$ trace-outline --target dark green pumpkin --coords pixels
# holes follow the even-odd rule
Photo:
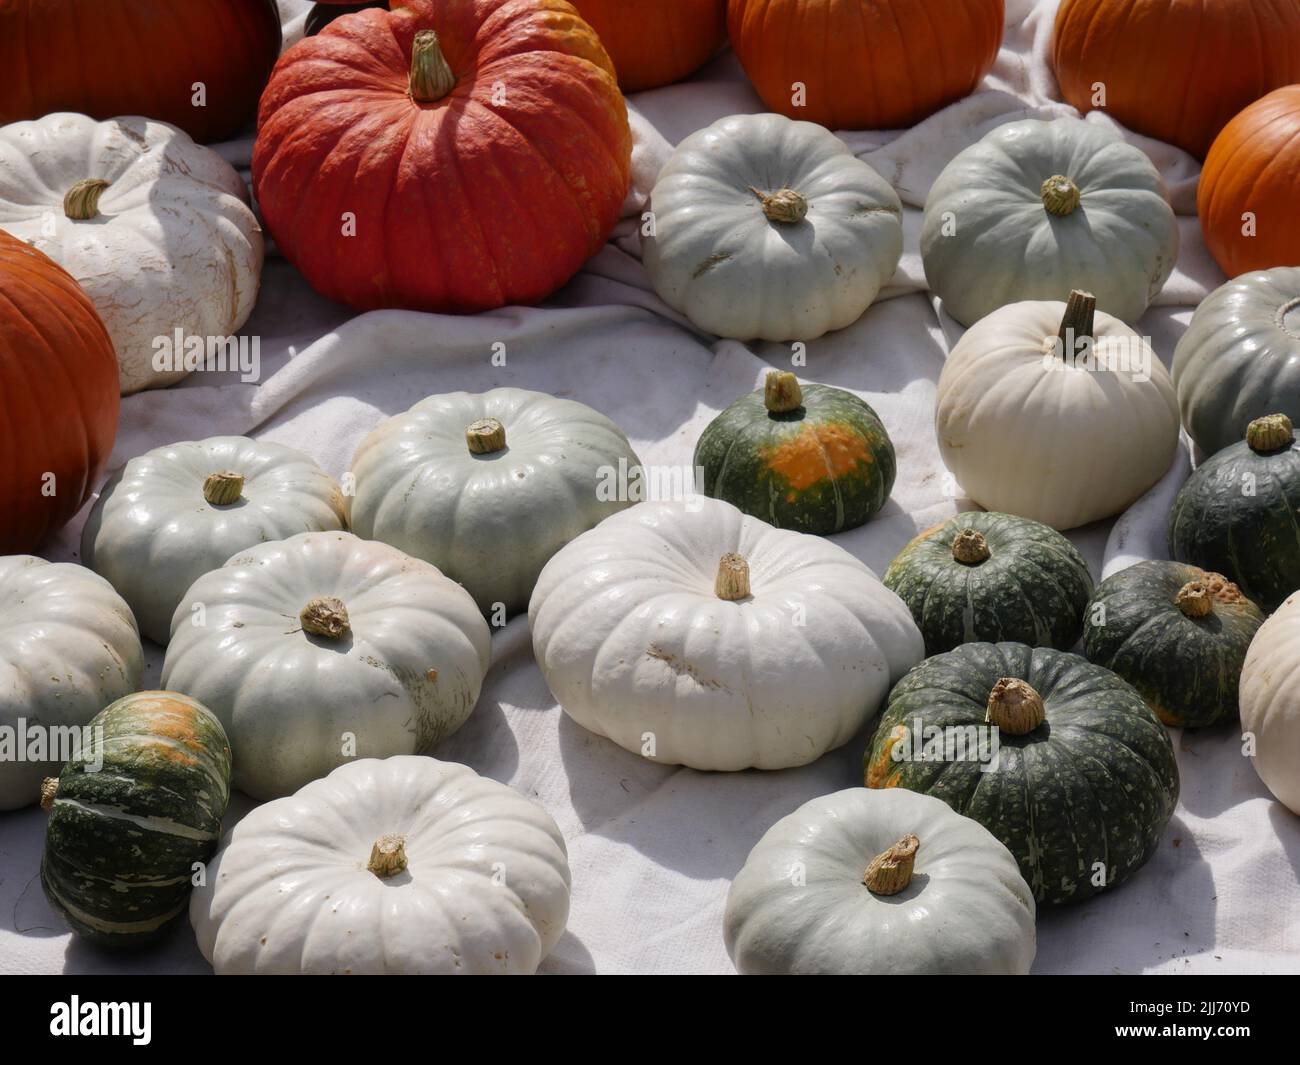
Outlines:
[[[793,373],[774,371],[768,375],[765,388],[742,397],[717,416],[705,429],[696,446],[694,465],[703,471],[704,494],[730,502],[746,513],[781,528],[826,535],[861,526],[880,510],[888,499],[896,474],[896,454],[885,428],[869,405],[845,390],[814,384],[800,385]]]
[[[967,642],[1012,642],[1069,649],[1080,639],[1084,611],[1094,586],[1085,561],[1069,540],[1046,525],[1010,514],[974,512],[958,515],[919,534],[903,549],[886,571],[883,582],[905,601],[924,637],[927,655],[939,654]]]
[[[1296,450],[1291,422],[1283,415],[1273,415],[1250,422],[1246,440],[1214,454],[1193,473],[1178,494],[1168,519],[1169,550],[1174,559],[1225,575],[1266,612],[1274,611],[1288,595],[1300,588],[1300,452]]]
[[[56,782],[49,780],[42,804],[49,812],[40,877],[47,896],[77,934],[105,945],[133,945],[155,939],[170,921],[185,910],[197,862],[206,863],[216,849],[229,796],[230,753],[226,735],[218,719],[198,702],[178,693],[153,691],[131,694],[110,705],[89,723],[93,746],[65,766]]]
[[[1079,901],[1121,883],[1151,857],[1176,805],[1180,783],[1170,737],[1138,693],[1117,675],[1072,653],[1011,643],[970,643],[922,662],[894,687],[863,766],[868,787],[902,787],[941,798],[958,812],[981,823],[1013,853],[1038,902],[1050,905]],[[986,714],[998,725],[996,769],[982,771],[989,762],[975,757],[974,736],[988,737]],[[936,735],[958,744],[946,750]]]
[[[1238,719],[1238,682],[1248,646],[1265,618],[1257,606],[1221,575],[1177,562],[1145,561],[1122,570],[1100,583],[1089,605],[1085,623],[1085,653],[1090,661],[1111,669],[1135,687],[1162,722],[1173,727],[1201,727]]]

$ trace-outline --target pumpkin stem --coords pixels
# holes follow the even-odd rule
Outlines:
[[[456,85],[456,78],[443,54],[437,33],[432,30],[421,30],[413,38],[409,87],[409,94],[416,103],[434,103],[446,96]]]
[[[240,500],[245,479],[243,475],[236,472],[227,470],[212,473],[205,479],[202,490],[205,500],[212,505],[228,505]]]
[[[40,805],[43,811],[49,811],[52,807],[56,798],[59,787],[59,778],[55,777],[46,777],[42,782],[40,792]]]
[[[78,181],[67,190],[63,202],[63,210],[68,219],[81,221],[94,219],[98,214],[99,200],[104,190],[109,187],[110,182],[95,177]]]
[[[865,871],[863,882],[873,894],[888,896],[899,893],[909,885],[913,875],[915,857],[919,848],[919,838],[915,835],[910,834],[903,837],[885,851],[873,858]]]
[[[985,536],[976,530],[968,528],[958,533],[951,545],[952,556],[956,562],[968,565],[979,565],[988,559],[991,554]]]
[[[801,193],[789,188],[783,188],[771,193],[765,193],[750,185],[749,190],[761,202],[763,211],[769,221],[780,224],[797,224],[805,219],[809,210],[809,203]]]
[[[333,597],[315,597],[305,606],[300,614],[300,619],[303,630],[311,634],[331,639],[338,639],[350,632],[350,623],[346,607],[342,601]]]
[[[1199,618],[1204,617],[1211,613],[1213,604],[1211,589],[1202,580],[1195,580],[1185,584],[1176,595],[1175,603],[1184,615],[1190,618]]]
[[[387,879],[405,870],[409,864],[404,847],[404,837],[396,834],[386,834],[374,843],[367,866],[367,869],[381,879]]]
[[[489,454],[501,451],[506,447],[506,437],[504,425],[495,418],[484,418],[471,423],[466,429],[466,440],[469,451],[473,454]]]
[[[994,686],[988,698],[985,722],[1010,735],[1024,735],[1034,730],[1045,721],[1045,708],[1041,697],[1032,686],[1022,680],[1014,678],[1000,678]]]
[[[1261,454],[1282,450],[1290,447],[1293,441],[1293,424],[1286,414],[1273,414],[1256,419],[1250,422],[1247,428],[1246,441],[1252,451]]]
[[[791,372],[773,370],[766,375],[764,383],[764,402],[767,410],[772,413],[782,414],[797,410],[802,406],[803,400],[801,387],[795,374]]]
[[[1048,212],[1057,217],[1065,217],[1074,212],[1080,203],[1080,191],[1076,184],[1068,177],[1063,175],[1053,175],[1044,181],[1039,189],[1044,206]]]
[[[1060,343],[1059,352],[1064,359],[1072,359],[1083,345],[1085,341],[1091,341],[1095,323],[1096,299],[1092,294],[1075,289],[1070,294],[1058,333]]]
[[[729,553],[722,556],[715,581],[715,592],[718,598],[728,601],[738,601],[751,595],[749,567],[745,557],[735,553]]]

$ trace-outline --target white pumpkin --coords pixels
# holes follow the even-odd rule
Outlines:
[[[517,792],[462,765],[422,757],[400,756],[384,760],[364,759],[340,767],[292,795],[253,809],[227,836],[191,897],[190,916],[200,949],[218,974],[532,974],[562,936],[568,915],[570,875],[563,836],[546,811]]]
[[[895,273],[903,248],[901,201],[890,185],[834,135],[821,126],[772,114],[726,117],[684,139],[659,175],[647,208],[652,220],[642,227],[643,261],[658,296],[701,329],[722,337],[776,341],[811,340],[856,322]]]
[[[174,443],[131,459],[104,487],[84,526],[81,544],[82,562],[107,578],[129,603],[145,636],[161,645],[168,643],[174,611],[191,584],[204,574],[223,565],[233,554],[260,543],[284,539],[300,532],[337,530],[344,527],[344,500],[335,482],[308,456],[287,446],[240,437],[215,437],[206,440]]]
[[[0,556],[0,811],[17,809],[39,801],[42,779],[57,774],[64,760],[81,751],[52,748],[73,738],[62,729],[78,728],[77,743],[85,737],[79,730],[107,705],[140,688],[143,668],[142,645],[129,607],[105,580],[80,565],[50,562],[29,555]],[[50,729],[61,729],[59,739]]]
[[[1169,372],[1143,339],[1114,317],[1095,310],[1089,297],[1075,292],[1068,307],[1062,302],[1024,302],[999,309],[967,331],[949,354],[937,387],[936,426],[942,459],[970,498],[987,510],[1014,514],[1064,530],[1121,513],[1166,473],[1177,449],[1179,429],[1177,402]],[[1068,359],[1060,334],[1068,330],[1072,339],[1092,338]]]
[[[852,788],[808,802],[770,828],[753,849],[729,890],[723,922],[727,950],[741,974],[862,975],[962,974],[1015,975],[1027,973],[1036,953],[1035,900],[1009,850],[980,824],[958,814],[940,799],[899,789],[880,791]]]
[[[1133,325],[1173,272],[1181,239],[1161,174],[1142,151],[1094,124],[1063,116],[1052,121],[1024,120],[998,126],[981,140],[958,154],[939,175],[927,198],[920,245],[927,282],[951,316],[969,326],[1002,306],[1023,301],[1060,299],[1073,288],[1093,292],[1101,310]]]
[[[776,529],[722,501],[699,497],[683,502],[644,503],[606,520],[561,550],[543,570],[530,604],[529,617],[536,660],[561,707],[580,725],[656,762],[709,770],[776,769],[806,764],[850,739],[878,710],[891,685],[923,657],[923,640],[905,604],[852,555],[820,537]]]
[[[463,725],[476,703],[490,659],[490,632],[468,593],[432,566],[385,545],[364,541],[346,532],[310,532],[251,548],[195,581],[178,606],[162,671],[162,686],[197,698],[219,718],[231,742],[234,786],[257,799],[284,796],[355,757],[381,757],[425,751]]]
[[[256,302],[263,259],[263,237],[239,175],[219,156],[169,125],[134,116],[99,122],[80,114],[57,113],[0,128],[0,228],[32,245],[56,261],[83,286],[103,320],[117,352],[122,394],[170,384],[187,374],[173,364],[155,366],[155,354],[164,362],[178,332],[188,338],[227,338],[245,324]]]
[[[358,535],[387,543],[435,565],[469,591],[485,615],[496,615],[500,603],[509,616],[525,610],[539,571],[560,547],[610,514],[631,505],[619,477],[639,468],[640,462],[621,430],[608,418],[584,404],[524,389],[501,388],[478,394],[459,392],[425,398],[405,413],[384,421],[362,441],[351,463],[356,491],[347,498],[349,525]]]
[[[1295,677],[1300,671],[1300,592],[1289,596],[1256,632],[1247,652],[1240,676],[1239,701],[1243,734],[1254,735],[1253,764],[1260,778],[1276,798],[1292,812],[1300,816],[1300,692],[1296,689]]]

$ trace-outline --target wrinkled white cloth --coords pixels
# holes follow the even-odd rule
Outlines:
[[[784,345],[744,345],[700,335],[656,298],[640,265],[635,218],[660,166],[681,138],[727,114],[763,110],[733,55],[726,52],[688,82],[631,98],[635,178],[622,225],[609,245],[543,309],[509,308],[467,319],[396,311],[356,315],[313,294],[282,258],[268,257],[260,301],[245,333],[261,337],[262,380],[254,385],[198,374],[177,388],[133,396],[124,402],[113,466],[162,443],[219,434],[248,433],[305,449],[336,477],[345,472],[358,441],[380,420],[437,391],[518,385],[584,401],[619,422],[646,463],[689,465],[697,435],[714,415],[791,354]],[[568,840],[574,887],[568,930],[542,971],[731,973],[720,930],[728,883],[765,829],[808,799],[858,783],[867,732],[808,767],[777,773],[710,774],[653,765],[578,727],[560,712],[532,658],[526,618],[516,618],[494,636],[493,666],[472,719],[435,753],[514,786],[546,807]],[[1256,972],[1300,969],[1300,822],[1262,788],[1232,728],[1172,734],[1182,777],[1181,802],[1153,860],[1125,886],[1080,906],[1040,914],[1037,972]],[[878,410],[898,450],[899,477],[891,502],[870,524],[835,540],[879,572],[914,533],[968,506],[940,461],[933,430],[934,388],[947,351],[960,330],[926,292],[917,244],[922,206],[930,184],[951,157],[995,125],[1015,118],[1075,113],[1060,101],[1047,56],[1056,3],[1007,0],[1007,33],[997,65],[978,93],[905,132],[847,134],[844,139],[896,187],[905,204],[906,252],[894,282],[856,325],[810,345],[801,377],[853,390]],[[208,971],[186,922],[151,951],[118,957],[74,941],[47,906],[37,877],[44,815],[36,808],[0,816],[0,972]],[[1184,247],[1176,271],[1140,327],[1167,362],[1196,302],[1224,280],[1202,244],[1194,213],[1197,162],[1176,148],[1127,134],[1164,172],[1180,217]],[[1165,557],[1164,515],[1191,462],[1183,453],[1166,479],[1122,518],[1072,533],[1097,577],[1145,557]],[[46,552],[51,559],[75,561],[82,513]],[[302,34],[303,0],[281,0],[288,43]],[[218,146],[228,161],[247,167],[252,140]],[[148,684],[157,685],[162,650],[147,644]],[[236,795],[226,828],[252,805]],[[506,344],[506,366],[490,362],[496,342]]]

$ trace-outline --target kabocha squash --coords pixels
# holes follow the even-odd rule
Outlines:
[[[1146,154],[1109,132],[1077,119],[1060,118],[1047,122],[1031,119],[1001,125],[960,153],[944,169],[927,196],[920,246],[927,282],[951,316],[967,327],[1003,306],[1021,301],[1058,299],[1075,287],[1093,293],[1100,310],[1134,325],[1172,273],[1179,252],[1179,231],[1163,180]]]
[[[42,253],[0,231],[0,393],[4,398],[10,445],[0,466],[0,554],[31,552],[78,511],[91,494],[108,461],[116,432],[119,408],[117,363],[107,331],[87,296],[73,278]]]
[[[1088,607],[1084,636],[1087,659],[1112,670],[1135,687],[1162,722],[1173,727],[1202,727],[1238,718],[1238,682],[1248,646],[1264,619],[1258,607],[1221,575],[1176,562],[1144,561],[1118,572],[1101,583]]]
[[[543,0],[406,0],[397,11],[369,10],[342,18],[283,54],[262,97],[252,167],[254,188],[264,218],[279,247],[318,292],[362,310],[390,307],[461,313],[539,301],[567,282],[604,243],[618,220],[630,180],[631,134],[611,63],[592,29],[568,6]]]
[[[423,752],[460,727],[474,708],[490,658],[490,631],[467,593],[431,566],[394,549],[341,532],[310,532],[251,548],[195,582],[178,607],[162,671],[163,685],[187,691],[207,704],[226,728],[234,754],[234,786],[257,800],[287,795],[352,758]]]
[[[942,800],[905,791],[883,792],[856,787],[810,801],[771,827],[758,842],[730,887],[723,921],[727,950],[741,975],[911,975],[958,974],[1017,975],[1028,973],[1036,951],[1035,901],[1010,852],[981,825],[952,811]]]
[[[467,767],[421,756],[352,761],[294,794],[254,809],[227,836],[190,904],[190,918],[201,950],[218,974],[532,974],[563,934],[568,914],[570,877],[564,839],[545,810],[509,787],[477,775]]]
[[[193,582],[241,551],[261,543],[284,539],[301,532],[338,530],[344,526],[344,500],[337,485],[308,455],[283,445],[237,437],[218,437],[163,446],[132,459],[108,482],[88,517],[81,540],[82,562],[109,580],[128,601],[144,635],[158,644],[168,643],[174,611]]]
[[[1075,292],[1067,303],[1027,302],[1004,307],[975,324],[956,344],[943,367],[937,389],[936,426],[942,459],[970,498],[986,509],[1019,515],[1064,530],[1115,515],[1127,508],[1163,476],[1174,458],[1179,432],[1178,406],[1169,373],[1144,340],[1117,319],[1097,310],[1089,294]]]
[[[944,106],[972,93],[993,65],[1002,40],[1004,0],[728,0],[728,24],[732,45],[755,89],[769,109],[836,129],[883,129],[910,127]]]
[[[816,384],[801,385],[793,373],[772,370],[767,376],[764,388],[734,402],[707,426],[696,445],[693,465],[703,472],[703,491],[779,528],[826,535],[861,526],[887,503],[896,475],[896,455],[887,432],[871,407],[850,392]]]
[[[1293,681],[1300,662],[1300,595],[1292,594],[1260,628],[1250,646],[1242,668],[1240,690],[1240,709],[1243,734],[1252,741],[1251,753],[1253,764],[1260,778],[1276,798],[1294,813],[1300,815],[1300,701]]]
[[[981,823],[1010,850],[1040,905],[1080,901],[1123,882],[1151,857],[1176,805],[1180,781],[1169,735],[1136,691],[1114,673],[1071,653],[1010,643],[971,643],[923,662],[894,687],[865,760],[864,773],[868,787],[902,787],[941,798],[956,811]]]
[[[1174,559],[1223,574],[1268,613],[1300,586],[1300,530],[1295,519],[1300,507],[1300,460],[1290,419],[1283,415],[1269,415],[1249,423],[1245,440],[1218,452],[1194,471],[1176,497],[1168,522],[1169,549]]]
[[[42,803],[49,811],[40,876],[47,897],[79,936],[107,946],[132,946],[155,939],[168,923],[184,911],[195,875],[216,849],[229,796],[231,761],[226,736],[218,720],[196,700],[172,691],[145,691],[129,695],[108,706],[89,724],[96,739],[91,750],[70,761],[43,790]]]
[[[806,764],[847,741],[878,709],[891,683],[922,658],[923,641],[904,605],[858,560],[839,547],[815,537],[774,528],[721,501],[699,497],[683,502],[645,502],[607,519],[563,548],[542,570],[528,613],[535,657],[557,702],[578,724],[654,762],[709,770],[776,769]]]
[[[1071,542],[1044,524],[1007,514],[975,512],[960,514],[921,533],[895,558],[884,575],[884,584],[904,600],[925,637],[927,655],[936,655],[968,642],[1014,642],[1069,650],[1083,631],[1083,613],[1094,586],[1085,561]]]
[[[581,15],[596,31],[616,68],[620,85],[625,92],[637,92],[671,84],[689,76],[720,50],[727,38],[726,0],[657,0],[653,3],[629,3],[625,0],[570,0]]]
[[[890,185],[834,135],[812,123],[792,121],[780,115],[744,115],[725,118],[685,139],[660,173],[649,200],[650,223],[642,227],[643,260],[659,297],[706,332],[737,339],[810,340],[855,322],[894,275],[903,247],[901,202]]]

